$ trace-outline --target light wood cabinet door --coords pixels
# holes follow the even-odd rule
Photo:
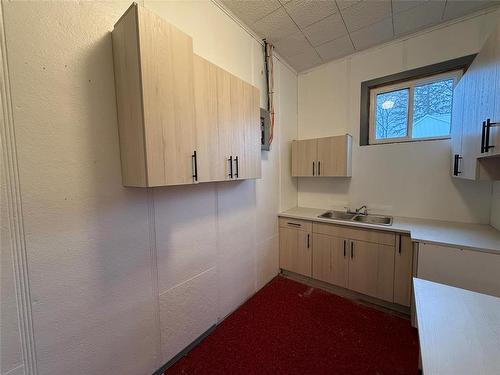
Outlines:
[[[451,176],[460,178],[462,165],[462,136],[464,97],[464,89],[466,77],[462,77],[454,89],[453,94],[453,101],[451,125],[451,141],[452,145],[451,164]]]
[[[218,156],[219,162],[223,171],[223,180],[231,179],[230,174],[233,167],[232,159],[233,149],[232,147],[234,142],[233,135],[232,111],[231,106],[231,75],[222,69],[217,68],[217,107],[218,121],[219,143],[219,154]],[[231,162],[228,160],[231,156]]]
[[[498,25],[494,37],[495,50],[493,64],[494,62],[495,72],[494,83],[488,83],[494,88],[493,107],[492,113],[487,115],[488,118],[490,118],[491,122],[500,123],[500,28]],[[500,125],[491,128],[490,133],[490,145],[494,145],[494,148],[490,149],[488,153],[490,155],[500,155]]]
[[[312,274],[312,240],[311,233],[301,230],[289,228],[281,227],[279,236],[280,238],[280,268],[310,277]]]
[[[413,248],[411,238],[406,235],[398,235],[395,255],[394,270],[394,302],[404,306],[410,306],[411,294],[411,288],[413,256]]]
[[[148,186],[158,186],[184,184],[188,184],[193,182],[192,156],[196,146],[195,117],[194,110],[193,59],[192,39],[188,36],[150,11],[143,7],[139,6],[139,42],[141,54],[142,89],[143,97]]]
[[[194,55],[194,84],[197,143],[196,149],[197,153],[197,162],[198,182],[219,181],[225,179],[225,174],[224,163],[220,161],[219,152],[218,116],[217,105],[217,67],[201,57]]]
[[[348,288],[357,292],[381,299],[389,302],[393,302],[394,268],[394,252],[395,248],[391,246],[359,241],[350,241],[349,246]]]
[[[348,240],[346,239],[319,234],[313,234],[313,254],[312,277],[325,282],[343,287],[347,287],[347,275],[348,267],[347,246]]]
[[[240,79],[230,73],[230,91],[231,113],[232,138],[231,153],[233,157],[233,179],[243,179],[246,173],[243,161],[245,153],[245,139],[246,123],[245,112],[247,108],[245,101],[245,83]]]
[[[193,62],[192,38],[185,34],[142,6],[133,4],[116,24],[112,34],[120,141],[120,148],[122,164],[122,178],[124,186],[161,186],[193,183],[193,169],[192,156],[196,146],[196,137],[194,103]]]
[[[336,136],[317,139],[317,176],[333,177],[342,176],[351,176],[351,162],[350,157],[351,153],[350,151],[352,140],[348,134],[343,136]]]
[[[316,166],[317,154],[317,139],[312,139],[308,140],[301,140],[292,142],[292,176],[302,176],[306,177],[311,176],[315,176],[317,172],[316,173],[317,164]]]

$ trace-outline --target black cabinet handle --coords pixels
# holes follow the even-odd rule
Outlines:
[[[194,172],[192,178],[193,176],[194,181],[198,181],[197,168],[197,153],[198,152],[194,151],[192,157],[192,158],[194,162]]]
[[[343,253],[345,259],[346,256],[346,240],[343,240]]]
[[[287,222],[287,225],[293,225],[291,226],[301,227],[301,224],[294,223],[290,222]]]
[[[485,151],[485,144],[486,126],[486,121],[483,121],[482,125],[481,142],[481,151],[479,152],[484,153]]]
[[[402,241],[402,237],[403,236],[399,235],[399,253],[400,255],[402,251],[401,247]]]
[[[462,173],[459,169],[459,160],[463,159],[462,158],[459,154],[454,154],[454,160],[453,175],[456,176],[457,176]]]
[[[322,175],[321,174],[320,161],[318,161],[318,176]]]
[[[310,248],[310,234],[307,234],[307,248]]]
[[[486,121],[486,132],[484,144],[484,152],[488,152],[490,148],[494,148],[496,146],[492,145],[491,146],[489,145],[490,131],[491,127],[495,127],[500,125],[500,123],[492,123],[490,119],[488,118]]]
[[[235,174],[235,178],[238,178],[239,176],[239,160],[238,156],[235,157],[236,169]]]
[[[228,175],[231,178],[233,178],[233,159],[231,155],[228,160],[229,162],[230,171]]]
[[[351,240],[351,259],[353,259],[354,255],[353,243]]]
[[[313,160],[312,167],[312,175],[315,176],[315,163]]]

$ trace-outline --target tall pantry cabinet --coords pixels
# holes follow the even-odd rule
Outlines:
[[[133,4],[116,24],[112,33],[123,186],[148,187],[176,185],[250,178],[260,178],[260,135],[259,94],[256,88],[204,59],[194,54],[191,37],[171,25],[144,7]]]

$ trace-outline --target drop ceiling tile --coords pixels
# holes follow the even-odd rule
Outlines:
[[[275,11],[254,23],[252,26],[253,30],[262,37],[264,37],[273,42],[280,38],[294,33],[300,30],[288,15],[284,8],[280,8]]]
[[[466,15],[467,13],[471,13],[481,9],[496,5],[500,5],[500,1],[466,1],[448,0],[445,7],[444,16],[443,20],[448,20]]]
[[[356,50],[360,50],[379,44],[386,42],[394,38],[393,29],[392,18],[386,18],[384,20],[371,25],[365,28],[360,29],[350,34],[351,38]]]
[[[350,39],[348,35],[344,36],[316,47],[315,46],[316,50],[324,61],[327,61],[339,58],[345,56],[354,52],[354,48]]]
[[[292,0],[284,5],[285,8],[294,21],[300,28],[304,28],[334,13],[338,11],[337,6],[334,0],[311,1],[309,0]]]
[[[300,54],[287,58],[286,61],[295,69],[300,72],[313,67],[321,64],[322,61],[315,50],[311,46],[311,48],[304,52]]]
[[[313,45],[313,46],[317,46],[324,43],[338,38],[347,34],[347,30],[343,21],[339,13],[334,13],[334,14],[322,20],[311,25],[303,30],[304,33],[309,40]]]
[[[445,4],[445,0],[441,1],[434,0],[422,4],[418,6],[396,14],[394,14],[394,31],[396,36],[402,35],[418,31],[419,30],[436,24],[440,22],[443,12]]]
[[[365,0],[345,9],[341,9],[342,16],[349,32],[352,32],[380,21],[391,16],[391,4],[390,0],[371,1]]]
[[[340,10],[342,10],[352,6],[360,2],[362,0],[337,0],[336,2]]]
[[[254,1],[256,0],[223,0],[223,4],[244,22],[248,25],[252,25],[254,23],[258,20],[278,9],[281,5],[278,0]]]
[[[430,1],[428,0],[392,0],[392,7],[393,13],[397,13],[408,10],[419,5],[420,5],[425,2]]]
[[[295,33],[285,37],[281,38],[274,42],[274,46],[275,46],[279,54],[286,58],[287,57],[296,55],[304,52],[311,49],[311,46],[306,37],[299,31]]]

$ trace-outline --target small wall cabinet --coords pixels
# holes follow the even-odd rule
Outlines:
[[[337,136],[322,138],[302,140],[297,140],[292,142],[292,176],[297,177],[351,177],[351,169],[352,139],[350,135]]]
[[[357,228],[332,224],[322,223],[291,219],[281,217],[280,222],[280,268],[290,271],[386,301],[409,307],[411,294],[412,261],[413,255],[412,243],[409,236],[396,234],[391,232]]]
[[[164,186],[236,179],[259,178],[261,165],[260,154],[260,98],[258,89],[194,54],[191,37],[182,32],[145,8],[134,3],[115,25],[112,35],[123,186],[143,187]]]
[[[497,27],[487,41],[455,88],[452,113],[452,177],[473,180],[481,179],[496,180],[500,179],[500,27]]]

